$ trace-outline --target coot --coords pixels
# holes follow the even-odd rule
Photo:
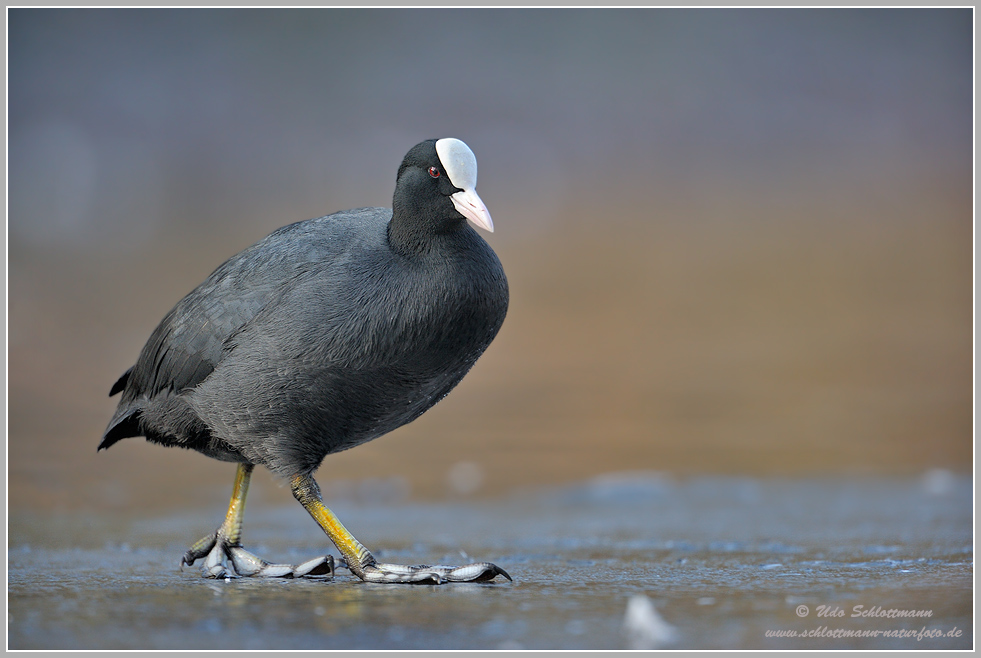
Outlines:
[[[333,573],[333,560],[328,555],[298,566],[270,564],[240,546],[242,517],[249,480],[256,464],[288,480],[293,493],[337,547],[347,568],[366,582],[488,581],[508,573],[489,562],[458,567],[381,564],[352,536],[324,504],[313,474],[326,455],[357,446],[414,420],[449,393],[489,345],[505,320],[509,297],[507,280],[496,254],[468,223],[493,232],[492,219],[475,190],[477,167],[473,152],[459,139],[426,140],[409,150],[398,171],[392,208],[359,208],[285,226],[225,262],[166,315],[145,345],[137,361],[113,386],[109,395],[123,394],[98,448],[104,450],[125,437],[143,436],[151,442],[195,450],[210,457],[238,464],[230,506],[222,526],[190,547],[180,565],[204,558],[205,576],[296,576]]]

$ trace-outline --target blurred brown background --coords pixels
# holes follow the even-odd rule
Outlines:
[[[328,458],[318,475],[328,495],[483,496],[626,470],[790,476],[918,473],[933,467],[969,471],[972,466],[972,10],[53,10],[9,9],[8,390],[8,500],[11,513],[118,509],[129,513],[197,501],[219,511],[230,490],[233,466],[132,438],[99,455],[95,450],[114,405],[106,394],[165,313],[223,260],[283,224],[357,206],[389,205],[399,159],[425,137],[456,136],[472,146],[480,166],[479,190],[498,228],[488,239],[500,256],[511,282],[512,307],[498,340],[454,393],[418,421],[372,443]],[[262,473],[253,496],[285,504],[291,498]]]

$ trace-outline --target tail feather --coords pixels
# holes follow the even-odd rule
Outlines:
[[[111,397],[123,391],[135,367],[134,366],[125,371],[122,375],[111,388],[109,395]]]
[[[122,402],[104,433],[103,438],[96,451],[100,451],[108,448],[123,438],[142,435],[139,425],[139,409],[128,406],[124,407]],[[112,387],[109,395],[111,397],[124,390],[133,371],[135,366],[125,371]]]
[[[117,411],[104,433],[103,438],[97,449],[99,451],[108,448],[123,438],[138,436],[142,436],[143,433],[139,426],[140,409],[129,409],[121,412]]]

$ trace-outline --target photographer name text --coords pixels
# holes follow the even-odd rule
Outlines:
[[[852,618],[910,618],[933,617],[933,610],[918,610],[889,608],[885,609],[877,605],[868,608],[860,604],[852,607],[851,614],[847,615]],[[815,616],[821,618],[842,618],[846,616],[846,610],[838,606],[818,605],[815,610]],[[796,611],[799,617],[806,617],[811,613],[807,605],[799,605]]]

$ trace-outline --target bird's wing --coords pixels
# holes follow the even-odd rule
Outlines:
[[[139,430],[134,425],[138,412],[147,400],[159,395],[178,393],[197,386],[209,376],[234,346],[234,337],[255,321],[264,308],[271,306],[294,286],[312,274],[322,274],[365,229],[358,223],[366,217],[377,218],[377,209],[358,209],[282,227],[251,247],[234,256],[220,266],[200,285],[179,302],[164,318],[151,335],[134,366],[124,373],[112,388],[110,396],[122,391],[120,403],[106,431],[103,447]]]
[[[261,281],[250,281],[249,273],[223,266],[171,310],[153,332],[125,384],[126,397],[154,396],[164,391],[178,392],[198,385],[210,374],[221,360],[225,342],[230,336],[251,321],[276,293],[276,288]]]
[[[258,279],[233,265],[240,257],[235,257],[220,267],[203,283],[178,303],[164,318],[153,332],[135,364],[121,376],[110,391],[110,396],[122,391],[121,400],[106,430],[100,450],[123,438],[142,434],[138,422],[140,412],[149,400],[157,396],[175,393],[197,386],[213,372],[223,357],[224,344],[228,337],[249,323],[276,293],[274,288],[257,280],[250,286],[250,279]]]
[[[110,395],[123,394],[114,422],[126,414],[131,402],[166,392],[176,392],[195,387],[208,377],[222,359],[227,340],[254,319],[260,311],[312,267],[314,260],[330,256],[314,243],[310,253],[297,255],[296,235],[304,231],[302,222],[281,228],[253,246],[234,256],[220,266],[201,284],[178,303],[162,320],[151,335],[134,366],[125,372],[112,388]]]

